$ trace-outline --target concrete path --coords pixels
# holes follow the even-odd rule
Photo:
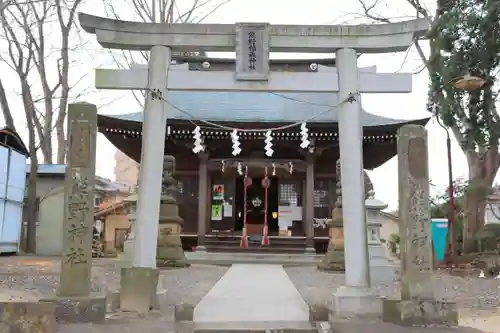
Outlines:
[[[282,267],[278,265],[256,265],[238,264],[232,266],[195,308],[193,322],[198,323],[259,322],[309,322],[309,311],[308,307]]]

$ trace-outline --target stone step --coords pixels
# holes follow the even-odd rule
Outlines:
[[[256,245],[252,245],[247,248],[241,248],[238,244],[234,246],[218,245],[210,245],[206,244],[207,252],[216,253],[224,253],[228,252],[237,253],[241,252],[244,253],[294,253],[299,254],[305,252],[305,247],[299,248],[301,247],[263,247]]]
[[[195,323],[194,326],[193,332],[200,333],[216,332],[221,333],[239,333],[243,332],[268,333],[274,332],[287,333],[314,333],[319,331],[309,322],[228,322],[226,323]]]
[[[279,245],[283,246],[281,245],[293,246],[298,245],[305,246],[306,242],[304,239],[279,239],[281,238],[273,239],[271,237],[270,242],[270,246]],[[205,243],[208,244],[222,244],[220,243],[227,244],[239,244],[241,240],[241,236],[236,238],[232,238],[228,239],[222,238],[206,238]]]
[[[196,252],[186,253],[188,260],[191,264],[198,264],[225,265],[229,266],[235,264],[262,264],[281,265],[289,267],[292,266],[316,266],[324,256],[322,255],[306,255],[303,253],[263,253],[241,252],[234,253],[228,252],[217,252],[219,253],[210,252],[206,253]]]

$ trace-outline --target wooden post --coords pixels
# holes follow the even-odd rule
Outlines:
[[[314,167],[314,161],[313,156],[308,156],[307,160],[305,188],[305,217],[304,219],[305,223],[306,243],[306,253],[315,254],[314,237],[314,226],[313,222],[314,216]]]
[[[199,156],[199,166],[198,189],[198,238],[197,251],[206,251],[205,244],[205,237],[207,230],[208,204],[207,202],[208,198],[208,155],[205,153],[201,153]]]

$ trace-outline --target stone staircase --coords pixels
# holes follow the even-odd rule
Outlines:
[[[261,246],[262,235],[258,234],[248,236],[248,248],[244,249],[240,247],[241,236],[237,235],[210,234],[206,236],[205,243],[208,252],[215,253],[233,252],[258,253],[292,254],[301,254],[305,253],[306,243],[305,237],[270,236],[270,245],[266,246]]]

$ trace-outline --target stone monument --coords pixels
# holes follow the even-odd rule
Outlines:
[[[56,320],[62,322],[91,322],[98,323],[105,321],[106,303],[105,295],[98,295],[91,292],[92,244],[93,238],[94,206],[93,193],[95,182],[95,172],[97,120],[97,109],[95,105],[84,103],[69,104],[67,117],[68,141],[68,151],[65,184],[64,202],[63,247],[62,251],[60,284],[57,297],[42,301],[55,303],[55,310]]]
[[[344,248],[343,220],[342,207],[342,196],[341,173],[340,157],[336,163],[336,175],[337,179],[336,188],[336,200],[335,207],[332,211],[332,219],[328,226],[329,228],[329,234],[330,240],[327,252],[321,261],[318,265],[318,269],[324,271],[337,271],[345,269]],[[366,171],[363,170],[364,175],[365,197],[366,199],[368,197],[368,193],[373,190],[373,185],[369,176]]]
[[[158,267],[188,267],[189,264],[183,250],[180,234],[183,220],[178,213],[178,206],[175,197],[175,193],[177,190],[173,176],[175,169],[175,157],[167,155],[164,156],[163,177],[163,182],[160,211],[159,224],[159,230],[157,248],[157,254],[156,259]]]
[[[384,282],[390,282],[394,280],[396,276],[396,272],[395,267],[386,256],[385,252],[385,248],[382,244],[380,237],[380,229],[382,225],[381,220],[381,210],[387,208],[388,205],[381,201],[375,198],[375,193],[373,190],[368,192],[368,197],[365,202],[366,212],[367,217],[368,241],[369,262],[371,283]]]
[[[439,324],[444,325],[458,325],[458,315],[456,304],[435,300],[432,283],[433,267],[432,247],[429,200],[429,185],[427,139],[427,134],[425,128],[419,125],[405,125],[398,132],[398,165],[399,187],[399,213],[401,244],[401,300],[383,299],[383,317],[384,321],[406,326]]]
[[[318,269],[322,271],[337,271],[345,269],[344,250],[343,222],[342,215],[342,197],[341,180],[340,159],[338,159],[336,163],[336,175],[337,179],[336,186],[336,200],[335,207],[332,212],[332,220],[328,223],[329,231],[329,235],[330,239],[327,252],[321,261],[318,265]]]
[[[132,267],[134,249],[136,221],[137,195],[138,194],[134,193],[124,199],[127,209],[127,216],[129,224],[130,225],[128,234],[124,242],[123,252],[120,256],[120,267]]]

